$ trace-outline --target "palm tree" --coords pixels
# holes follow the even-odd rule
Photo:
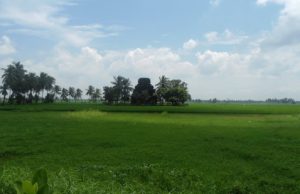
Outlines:
[[[76,99],[81,99],[82,97],[82,90],[78,88],[76,91],[75,98]]]
[[[8,94],[7,89],[8,89],[6,85],[2,85],[4,86],[0,86],[0,93],[3,95],[3,99],[2,104],[4,105],[6,98],[6,97]]]
[[[125,78],[121,76],[116,76],[118,77],[114,77],[114,81],[110,82],[113,84],[114,92],[114,96],[115,100],[117,103],[121,100],[121,96],[123,85],[123,81]]]
[[[95,93],[93,95],[93,100],[97,102],[99,100],[101,100],[101,90],[97,88],[95,91]]]
[[[45,89],[47,92],[48,94],[53,88],[54,83],[55,85],[55,78],[51,76],[47,75],[46,80]]]
[[[93,95],[95,91],[95,88],[94,87],[90,85],[87,90],[87,91],[86,95],[90,96],[91,101],[92,99]]]
[[[7,65],[9,66],[5,69],[6,68],[2,68],[2,69],[4,72],[2,76],[2,83],[8,87],[10,88],[15,80],[14,79],[15,75],[14,77],[15,70],[14,66],[11,64],[12,65]]]
[[[167,79],[167,77],[163,75],[164,76],[159,77],[159,81],[156,85],[157,89],[156,87],[156,92],[158,99],[162,105],[165,102],[165,98],[164,98],[166,91],[167,93],[167,87],[168,89],[170,82],[168,77]]]
[[[114,89],[113,87],[105,86],[103,89],[103,93],[104,91],[103,95],[104,101],[108,103],[108,104],[112,104],[114,100]]]
[[[23,66],[20,62],[13,62],[12,64],[8,65],[9,66],[5,69],[4,70],[3,68],[4,72],[2,76],[3,80],[2,79],[3,84],[7,86],[7,88],[11,90],[12,92],[11,99],[16,96],[15,100],[16,98],[17,103],[23,103],[24,101],[24,95],[27,91],[27,89],[25,83],[25,77],[26,71]]]
[[[33,91],[35,91],[36,86],[37,88],[38,82],[38,78],[35,73],[30,73],[25,75],[25,82],[28,92],[29,92],[28,97],[28,103],[32,103],[34,97],[33,95]]]
[[[55,85],[53,89],[54,95],[55,93],[55,98],[59,98],[57,96],[61,94],[61,87],[59,85]]]
[[[124,102],[122,103],[125,103],[129,101],[130,99],[130,93],[132,92],[133,88],[131,87],[131,83],[128,77],[127,79],[125,78],[123,78],[122,83],[121,95],[121,99],[120,100]]]
[[[74,87],[69,87],[69,96],[74,99],[75,99],[76,92]]]
[[[63,88],[61,94],[61,99],[64,101],[68,101],[68,97],[69,93],[67,89]]]
[[[53,86],[55,83],[55,78],[52,77],[47,74],[48,73],[41,72],[39,78],[39,87],[41,91],[42,89],[42,99],[44,99],[44,92],[46,89],[47,93],[47,94],[52,90]]]
[[[159,83],[156,84],[157,88],[166,88],[168,86],[169,78],[168,78],[164,75],[160,77],[159,78]]]
[[[46,73],[42,72],[41,71],[39,78],[39,87],[42,92],[42,100],[44,97],[44,91],[46,87],[47,81],[47,79],[48,75]]]

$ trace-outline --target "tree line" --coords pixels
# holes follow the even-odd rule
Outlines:
[[[275,103],[290,104],[296,104],[296,101],[295,100],[291,98],[287,98],[279,99],[276,98],[272,99],[270,98],[265,101],[268,103]]]
[[[85,96],[88,96],[90,101],[95,102],[103,102],[109,104],[122,104],[145,105],[168,104],[177,105],[184,104],[186,101],[191,99],[186,82],[176,79],[170,79],[165,76],[161,76],[158,83],[154,86],[151,84],[151,80],[148,78],[140,78],[137,85],[133,88],[129,78],[126,78],[122,76],[115,76],[110,86],[103,87],[103,93],[100,89],[90,85],[86,90]],[[52,103],[59,100],[64,102],[75,101],[81,101],[84,93],[80,88],[68,87],[70,88],[63,88],[56,84],[56,79],[44,72],[42,72],[38,75],[32,72],[28,72],[20,62],[14,62],[3,69],[2,82],[2,86],[0,86],[0,93],[2,96],[2,104],[8,103],[11,104],[21,104],[44,103]]]

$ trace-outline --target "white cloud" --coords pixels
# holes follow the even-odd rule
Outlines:
[[[194,66],[190,63],[182,59],[180,55],[176,53],[169,48],[159,48],[155,49],[137,49],[129,51],[126,54],[123,62],[120,63],[125,63],[126,68],[124,69],[123,74],[131,70],[131,72],[138,76],[142,75],[145,76],[149,75],[153,78],[157,78],[159,76],[163,74],[173,77],[180,77],[184,78],[190,76],[193,71],[195,70]]]
[[[94,39],[99,38],[110,36],[115,36],[118,34],[118,30],[108,27],[104,27],[98,24],[85,25],[79,26],[74,26],[69,23],[69,18],[61,14],[63,6],[77,5],[72,1],[64,0],[60,1],[56,0],[50,1],[28,0],[27,1],[13,0],[2,0],[0,3],[0,21],[9,22],[18,26],[17,28],[10,28],[10,31],[19,32],[29,34],[34,36],[38,35],[50,38],[55,38],[60,41],[70,44],[74,46],[85,46]]]
[[[219,33],[215,31],[209,32],[204,35],[204,36],[206,40],[209,44],[221,44],[230,45],[239,44],[248,39],[248,36],[242,35],[237,35],[230,31],[231,30],[226,29],[223,33]]]
[[[189,40],[183,44],[183,48],[186,50],[191,50],[195,49],[198,45],[198,41],[194,40],[195,39],[191,39]]]
[[[297,84],[298,76],[300,72],[300,60],[293,52],[289,56],[271,52],[263,52],[257,49],[244,54],[237,52],[232,52],[207,50],[203,52],[198,52],[195,56],[197,62],[191,62],[185,59],[183,55],[176,51],[169,48],[140,48],[124,51],[100,51],[94,48],[86,46],[72,52],[62,45],[58,45],[53,52],[48,53],[48,57],[40,61],[29,60],[23,61],[26,68],[35,72],[45,71],[57,78],[57,83],[65,87],[73,86],[84,89],[91,84],[100,88],[109,84],[113,76],[120,75],[127,77],[135,84],[139,77],[150,77],[154,85],[158,81],[158,76],[165,75],[171,78],[177,78],[186,81],[189,85],[191,93],[194,98],[199,98],[206,99],[215,97],[225,99],[225,98],[238,99],[265,99],[269,97],[292,97],[300,99],[300,89]]]
[[[281,11],[280,15],[276,24],[275,24],[274,28],[265,39],[262,44],[262,46],[266,48],[268,47],[272,49],[274,49],[274,47],[282,47],[292,45],[300,44],[300,39],[299,35],[300,31],[300,1],[298,0],[257,0],[257,4],[261,5],[265,5],[268,3],[275,3],[283,5],[283,9]]]
[[[0,40],[0,55],[7,55],[12,54],[16,52],[16,50],[12,44],[12,43],[9,37],[5,36],[2,36]]]
[[[154,85],[157,80],[160,75],[166,75],[173,78],[186,79],[195,75],[196,71],[196,66],[189,62],[182,59],[180,55],[168,48],[139,48],[126,51],[113,51],[99,52],[97,49],[89,47],[82,47],[79,51],[71,52],[65,47],[61,45],[58,45],[50,56],[42,61],[28,61],[23,63],[33,72],[45,71],[56,77],[59,84],[65,87],[72,86],[85,88],[90,84],[100,87],[110,84],[113,76],[120,75],[131,78],[131,80],[135,83],[139,77],[150,77]]]
[[[233,75],[246,76],[248,73],[248,69],[247,71],[248,65],[248,60],[247,56],[244,56],[238,53],[221,52],[217,52],[208,50],[207,51],[200,53],[202,52],[197,53],[196,55],[198,62],[198,67],[201,73],[205,75],[209,75],[212,74],[216,75],[221,74],[230,74],[232,77]]]

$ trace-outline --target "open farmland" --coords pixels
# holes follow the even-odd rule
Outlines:
[[[14,181],[19,180],[29,179],[35,170],[44,168],[48,171],[50,184],[57,193],[214,193],[300,193],[300,105],[259,105],[195,104],[180,107],[162,106],[108,106],[92,104],[54,104],[52,105],[38,105],[6,106],[0,107],[0,194],[14,193],[13,185]]]

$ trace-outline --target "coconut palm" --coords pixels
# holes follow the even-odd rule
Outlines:
[[[94,87],[90,85],[87,90],[86,95],[88,95],[92,101],[93,96],[95,92],[95,88]]]
[[[131,83],[129,79],[127,78],[123,78],[122,83],[121,98],[120,100],[124,103],[129,102],[131,93],[133,90],[132,86],[131,88]]]
[[[4,72],[2,76],[3,80],[2,79],[3,84],[7,86],[7,88],[11,90],[12,92],[10,99],[14,99],[14,96],[17,103],[23,103],[25,98],[24,94],[28,91],[27,90],[25,82],[25,77],[26,71],[23,66],[20,62],[13,62],[12,64],[8,65],[9,66],[5,69],[4,70],[3,68]]]
[[[48,75],[46,73],[42,72],[41,71],[39,78],[39,87],[42,92],[42,100],[44,97],[44,91],[46,87],[47,83],[47,79]]]
[[[34,98],[33,93],[38,84],[38,76],[34,73],[30,73],[25,75],[25,84],[29,93],[28,96],[28,103],[32,103],[33,99]]]
[[[118,102],[122,102],[124,103],[129,101],[130,99],[130,94],[133,89],[131,86],[131,83],[129,79],[121,76],[116,76],[118,77],[114,77],[114,81],[112,82],[114,91],[114,101]]]
[[[113,87],[105,86],[103,89],[103,93],[104,91],[103,95],[104,101],[109,104],[112,104],[114,100],[114,89]]]
[[[123,85],[123,83],[124,77],[120,76],[116,76],[118,77],[114,77],[114,81],[111,82],[112,85],[113,83],[114,93],[114,99],[117,103],[121,100],[121,96]]]
[[[61,87],[59,85],[55,85],[53,88],[53,93],[55,94],[55,98],[59,98],[56,96],[59,96],[61,93]]]
[[[61,94],[61,99],[64,101],[68,101],[68,97],[69,93],[67,89],[63,88]]]
[[[0,92],[3,97],[2,105],[3,104],[4,105],[6,98],[7,94],[8,96],[8,90],[7,92],[8,89],[6,85],[2,85],[4,86],[0,86]]]
[[[75,99],[77,100],[81,100],[82,98],[82,93],[83,93],[81,89],[77,88],[79,89],[76,89]]]
[[[74,87],[69,87],[69,94],[70,98],[71,98],[75,99],[76,92]]]
[[[159,101],[162,105],[165,101],[165,93],[166,93],[169,86],[170,80],[169,82],[169,78],[167,78],[167,77],[163,75],[164,76],[159,77],[159,81],[156,85],[156,93]]]
[[[94,93],[93,96],[93,100],[97,102],[99,100],[101,100],[101,90],[97,88]]]
[[[48,93],[53,89],[55,82],[55,78],[51,76],[47,75],[46,80],[45,89],[47,92]]]

